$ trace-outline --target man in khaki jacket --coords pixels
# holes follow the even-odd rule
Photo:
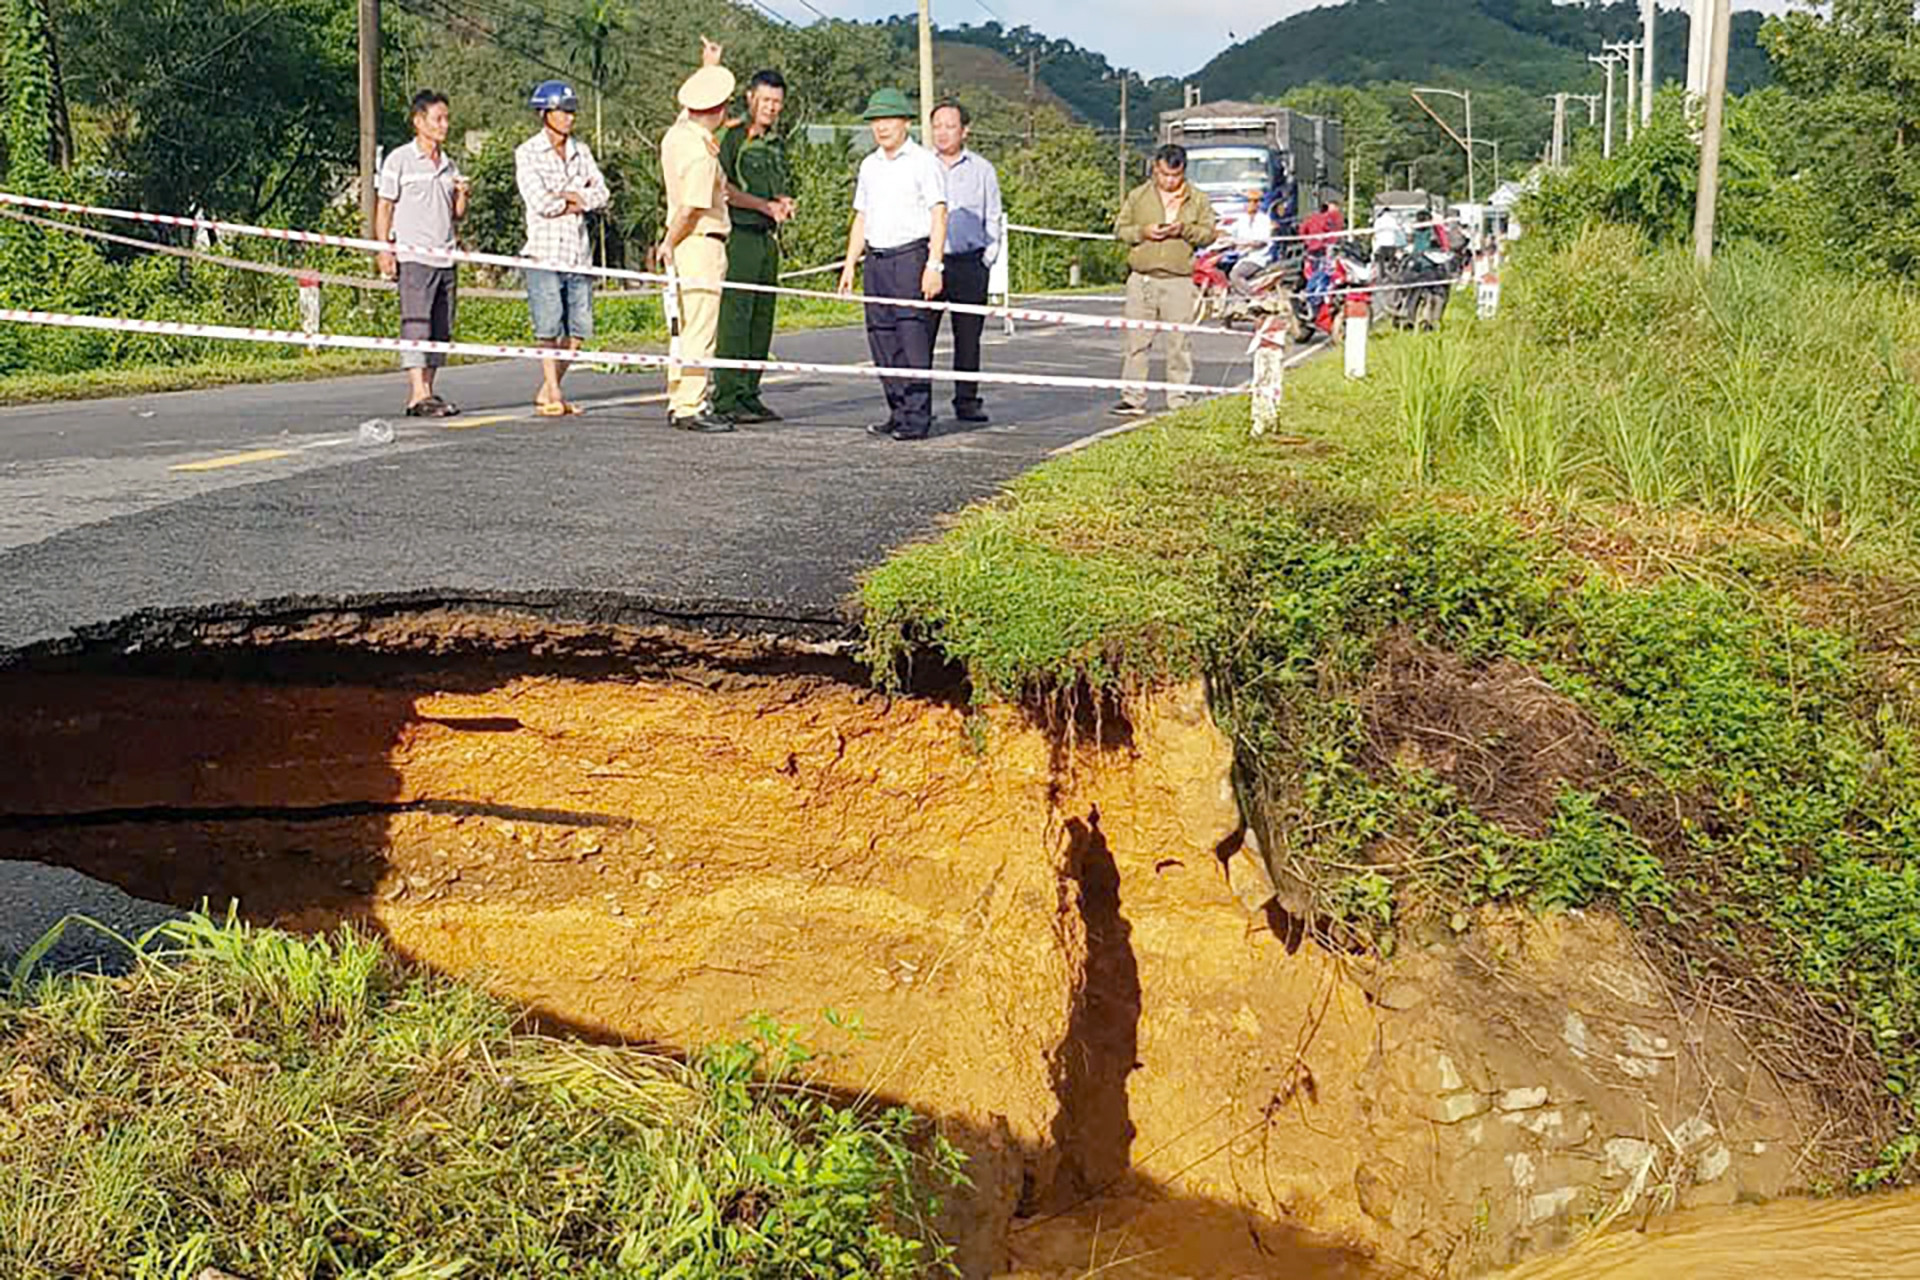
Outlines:
[[[715,134],[735,89],[735,76],[719,64],[722,48],[703,38],[703,66],[680,87],[678,100],[684,114],[662,137],[661,158],[667,208],[666,246],[677,281],[680,356],[689,361],[710,361],[715,354],[721,296],[720,285],[728,270],[726,248],[730,225],[725,184]],[[732,421],[713,412],[709,398],[709,369],[669,365],[669,415],[673,427],[700,433],[732,432]]]
[[[1115,236],[1129,248],[1129,275],[1125,316],[1130,319],[1190,322],[1198,294],[1193,279],[1194,251],[1216,239],[1216,218],[1209,199],[1186,181],[1186,153],[1181,146],[1167,145],[1155,154],[1152,180],[1129,192],[1116,219]],[[1156,337],[1166,338],[1166,381],[1191,384],[1194,364],[1187,334],[1131,330],[1126,333],[1122,381],[1143,382],[1150,377],[1150,351]],[[1147,411],[1145,390],[1126,389],[1111,412],[1124,416],[1143,416]],[[1169,409],[1183,408],[1187,399],[1169,395]]]

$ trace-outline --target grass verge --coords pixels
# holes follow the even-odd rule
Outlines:
[[[946,1252],[928,1228],[941,1194],[960,1180],[959,1157],[909,1111],[842,1104],[806,1084],[808,1053],[784,1030],[762,1023],[747,1042],[707,1048],[690,1062],[525,1033],[514,1010],[468,986],[402,969],[378,942],[349,932],[311,940],[197,917],[158,934],[127,978],[46,978],[0,1003],[0,1165],[0,1273],[189,1280],[211,1265],[242,1276],[319,1275],[417,1280],[475,1277],[916,1277],[945,1271]]]
[[[134,339],[112,353],[100,355],[96,365],[53,372],[21,372],[0,376],[0,406],[192,390],[235,384],[307,381],[396,370],[396,358],[383,353],[327,350],[309,354],[300,349],[216,343],[202,340]],[[667,335],[656,300],[602,302],[598,309],[597,349],[638,352],[665,346]],[[500,300],[471,300],[462,304],[459,341],[532,344],[524,304]],[[778,320],[783,333],[857,324],[860,313],[851,305],[822,300],[786,298],[781,301]],[[342,305],[328,314],[328,332],[394,334],[399,328],[392,301],[385,301],[365,313]],[[298,328],[298,321],[282,318],[281,327]]]
[[[1909,1178],[1920,1146],[1908,1097],[1920,1083],[1920,722],[1912,693],[1920,608],[1910,512],[1920,457],[1900,432],[1916,390],[1897,336],[1914,315],[1894,291],[1854,291],[1827,336],[1781,332],[1835,289],[1761,254],[1738,254],[1705,286],[1676,260],[1604,253],[1592,238],[1562,258],[1523,264],[1506,317],[1483,326],[1456,314],[1442,336],[1385,338],[1375,379],[1351,384],[1329,360],[1291,374],[1286,412],[1304,445],[1250,437],[1245,400],[1219,401],[1048,464],[875,570],[863,584],[869,662],[892,673],[924,645],[967,667],[979,698],[1125,695],[1179,674],[1205,674],[1248,779],[1248,802],[1293,909],[1389,951],[1410,927],[1470,928],[1476,904],[1516,900],[1546,911],[1602,903],[1626,914],[1670,976],[1746,1016],[1749,1040],[1783,1076],[1821,1088],[1853,1132],[1814,1153],[1817,1168],[1865,1185]],[[1622,312],[1660,338],[1653,353],[1612,325]],[[1893,346],[1857,344],[1880,315],[1895,316]],[[1841,393],[1864,375],[1872,393]]]

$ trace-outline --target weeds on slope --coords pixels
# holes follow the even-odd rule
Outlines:
[[[1250,438],[1242,400],[1192,410],[1038,470],[928,544],[905,549],[867,579],[869,654],[884,671],[919,643],[967,666],[978,697],[1028,697],[1064,686],[1124,694],[1180,672],[1206,674],[1279,872],[1321,912],[1387,949],[1411,919],[1434,914],[1468,928],[1474,904],[1505,899],[1547,910],[1604,903],[1636,919],[1679,977],[1748,998],[1761,1050],[1859,1121],[1832,1161],[1865,1184],[1910,1177],[1920,1147],[1909,1097],[1920,1084],[1920,711],[1912,675],[1920,631],[1920,581],[1908,566],[1914,482],[1899,425],[1913,396],[1900,345],[1867,355],[1846,345],[1898,294],[1847,292],[1833,338],[1803,336],[1762,360],[1819,282],[1797,284],[1769,258],[1742,261],[1705,291],[1671,262],[1601,254],[1592,240],[1523,287],[1513,321],[1383,342],[1386,377],[1354,385],[1325,363],[1294,374],[1286,404],[1306,447]],[[1684,336],[1656,358],[1619,345],[1622,330]]]
[[[188,1280],[210,1264],[238,1274],[401,1278],[605,1276],[741,1277],[918,1276],[943,1271],[947,1253],[928,1228],[941,1193],[958,1183],[960,1157],[909,1111],[843,1107],[801,1082],[807,1051],[770,1023],[745,1042],[708,1049],[690,1062],[520,1033],[515,1011],[470,987],[402,970],[378,942],[349,932],[313,940],[199,918],[164,930],[126,979],[48,978],[0,1011],[0,1274]]]

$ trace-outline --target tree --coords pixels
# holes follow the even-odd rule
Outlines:
[[[356,14],[353,0],[74,0],[63,9],[75,95],[100,113],[113,194],[150,208],[311,223],[339,189],[356,158]]]
[[[1817,235],[1827,255],[1857,269],[1913,274],[1920,270],[1920,23],[1911,4],[1898,0],[1833,0],[1830,14],[1797,12],[1769,21],[1762,34],[1779,77],[1800,105],[1793,140],[1802,143],[1788,159],[1827,210],[1827,226]]]
[[[1590,222],[1601,221],[1633,227],[1655,244],[1689,242],[1698,179],[1699,153],[1678,91],[1668,89],[1658,97],[1652,122],[1607,160],[1595,146],[1587,148],[1568,171],[1547,174],[1521,214],[1522,221],[1549,244],[1570,245]],[[1798,108],[1790,97],[1776,89],[1729,99],[1723,137],[1721,191],[1716,231],[1718,239],[1786,240],[1805,222],[1797,201],[1798,186],[1780,178],[1771,149],[1782,121]]]
[[[617,38],[624,34],[628,18],[626,0],[582,0],[581,6],[572,19],[573,59],[576,65],[585,64],[589,81],[595,93],[594,151],[604,150],[602,131],[602,107],[606,88],[616,76],[624,74],[626,63],[623,43]]]
[[[1358,226],[1378,189],[1399,185],[1390,179],[1389,165],[1403,156],[1408,138],[1378,91],[1366,88],[1315,83],[1288,92],[1280,101],[1288,108],[1342,122],[1342,146],[1354,176],[1356,208],[1348,211],[1349,221]],[[1345,192],[1348,173],[1328,174],[1329,183]]]
[[[4,66],[7,89],[7,145],[9,185],[15,192],[49,195],[54,171],[71,165],[72,143],[49,0],[6,0]]]

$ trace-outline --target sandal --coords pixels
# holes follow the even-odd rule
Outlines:
[[[451,402],[441,400],[432,415],[436,417],[445,418],[459,415],[461,411],[457,405]]]
[[[404,416],[412,418],[439,416],[436,412],[436,408],[439,403],[435,398],[429,398],[409,404],[404,411]]]
[[[586,411],[580,406],[571,402],[563,402],[562,407],[565,413],[569,415],[582,415]]]
[[[564,416],[568,413],[569,407],[565,402],[537,402],[535,406],[535,414],[540,417],[557,417]]]

